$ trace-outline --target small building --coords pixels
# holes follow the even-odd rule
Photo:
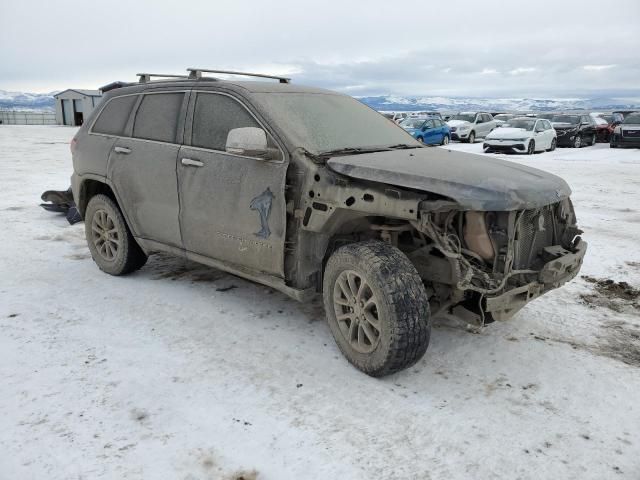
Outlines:
[[[92,111],[99,103],[101,99],[101,92],[98,90],[68,89],[53,96],[55,100],[56,122],[60,125],[80,126]]]

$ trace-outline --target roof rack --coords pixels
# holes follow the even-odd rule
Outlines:
[[[265,78],[277,80],[281,83],[285,83],[287,84],[291,82],[290,78],[260,74],[244,72],[233,71],[219,70],[203,69],[199,68],[188,68],[189,74],[189,79],[200,79],[203,72],[208,73],[214,73],[245,76]]]
[[[152,77],[171,78],[190,78],[186,75],[166,74],[141,73],[140,73],[135,74],[139,77],[139,83],[145,83],[150,82]]]

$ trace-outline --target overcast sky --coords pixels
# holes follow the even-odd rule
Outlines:
[[[154,1],[30,0],[0,0],[0,89],[39,92],[74,88],[95,88],[115,80],[134,80],[137,71],[180,73],[190,66],[254,71],[290,75],[298,83],[321,86],[356,95],[398,94],[405,95],[569,97],[588,96],[640,97],[640,0],[541,0],[369,1],[323,0],[312,2],[293,0],[274,2],[255,0]]]

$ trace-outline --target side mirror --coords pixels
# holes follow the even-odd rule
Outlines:
[[[230,130],[228,134],[225,148],[226,152],[234,154],[267,159],[272,159],[267,144],[266,132],[260,128],[254,127],[243,127]]]

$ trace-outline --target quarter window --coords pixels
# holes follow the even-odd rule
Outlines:
[[[113,98],[109,101],[101,112],[93,126],[92,132],[116,136],[123,136],[126,125],[131,111],[138,98],[137,94]]]
[[[195,105],[192,133],[192,145],[198,147],[221,151],[225,151],[227,138],[229,131],[236,128],[251,127],[261,128],[254,118],[239,102],[228,96],[219,94],[198,94]]]
[[[133,137],[170,143],[175,143],[177,130],[177,126],[184,97],[184,93],[164,93],[160,94],[149,94],[145,95],[138,109],[135,120],[133,130]]]

